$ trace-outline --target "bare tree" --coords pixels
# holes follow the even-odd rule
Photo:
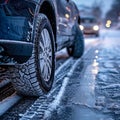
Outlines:
[[[101,10],[103,3],[102,5],[102,0],[97,1],[99,0],[95,1],[97,0],[95,0],[92,6],[92,13],[97,19],[101,20],[102,14],[102,10]]]
[[[119,16],[120,18],[120,0],[114,0],[113,4],[111,8],[107,13],[106,16],[106,20],[110,19],[110,21],[111,19],[113,23],[119,22],[118,21]]]

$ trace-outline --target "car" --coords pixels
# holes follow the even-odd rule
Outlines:
[[[97,20],[94,16],[90,15],[92,16],[88,15],[85,15],[87,16],[81,16],[81,23],[80,28],[83,32],[85,34],[94,34],[97,38],[99,35],[99,28],[100,30],[99,24]]]
[[[69,55],[73,56],[73,57],[77,58],[81,57],[84,51],[84,40],[82,32],[79,28],[80,23],[80,19],[79,12],[75,4],[72,0],[1,0],[0,3],[0,61],[0,68],[5,68],[7,72],[6,73],[9,77],[14,87],[18,94],[32,96],[40,96],[47,93],[51,90],[54,79],[55,67],[55,52],[61,49],[66,47],[68,51]]]

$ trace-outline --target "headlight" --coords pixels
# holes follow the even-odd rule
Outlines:
[[[110,28],[111,25],[110,24],[106,24],[106,27],[109,28]]]
[[[98,31],[99,30],[99,26],[98,25],[94,25],[96,26],[93,26],[93,30]]]
[[[65,16],[68,20],[70,18],[69,14],[65,14]]]
[[[80,25],[79,24],[79,28],[82,30],[84,30],[84,26]]]

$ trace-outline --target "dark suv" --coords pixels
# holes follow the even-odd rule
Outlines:
[[[55,65],[55,51],[67,47],[68,53],[72,56],[76,58],[81,57],[83,53],[84,49],[84,45],[83,34],[79,28],[80,20],[79,12],[76,6],[73,1],[69,0],[1,0],[0,3],[0,71],[5,68],[7,76],[10,78],[16,90],[19,94],[27,95],[40,96],[41,94],[49,92],[51,88],[54,79]]]

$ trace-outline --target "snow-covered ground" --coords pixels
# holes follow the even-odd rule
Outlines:
[[[81,61],[77,69],[73,74],[73,75],[70,80],[69,86],[66,86],[66,90],[64,96],[63,96],[61,105],[55,110],[53,115],[51,119],[50,120],[79,120],[77,119],[86,120],[90,120],[88,119],[97,120],[120,120],[120,67],[120,31],[114,30],[108,30],[104,29],[100,31],[100,37],[97,38],[92,36],[85,36],[85,44],[86,48],[90,47],[92,49],[90,50],[89,50],[87,55],[83,57],[83,62]]]
[[[102,95],[104,100],[101,100],[105,102],[103,106],[102,104],[103,111],[105,114],[109,114],[113,115],[115,120],[120,120],[120,53],[120,31],[114,30],[103,30],[101,33],[103,39],[104,37],[104,41],[101,46],[101,50],[99,54],[99,59],[98,57],[97,61],[99,64],[99,71],[97,77],[97,83],[96,90],[100,96],[101,95]]]
[[[14,105],[16,104],[14,103],[16,103],[22,98],[20,96],[16,95],[16,93],[13,94],[13,95],[8,98],[7,98],[0,102],[0,116],[4,114],[4,113]]]

